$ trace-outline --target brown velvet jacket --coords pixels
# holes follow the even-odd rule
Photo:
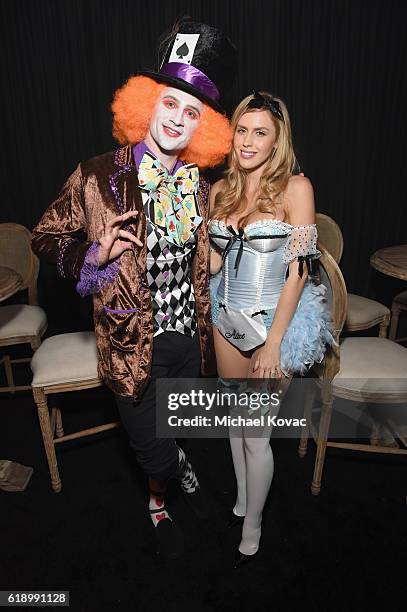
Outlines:
[[[146,275],[146,222],[131,145],[83,162],[68,179],[58,197],[47,210],[33,231],[32,248],[37,255],[52,263],[56,263],[60,274],[65,277],[79,279],[87,250],[93,241],[97,240],[97,229],[108,219],[129,210],[139,210],[131,228],[144,245],[133,251],[125,251],[120,258],[120,269],[114,281],[93,296],[94,319],[99,361],[98,366],[100,376],[113,391],[120,395],[138,397],[149,379],[151,368],[153,337],[153,324],[151,298]],[[207,375],[214,374],[215,368],[212,333],[210,317],[209,274],[209,248],[207,228],[208,212],[208,183],[201,177],[198,195],[198,204],[203,221],[196,233],[196,250],[192,265],[192,281],[194,288],[202,357],[202,372]],[[106,310],[128,310],[133,308],[139,309],[134,313],[117,314]]]

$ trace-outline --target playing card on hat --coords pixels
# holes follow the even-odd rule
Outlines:
[[[177,62],[181,63],[190,64],[194,54],[196,46],[200,37],[200,34],[192,34],[178,33],[173,44],[170,57],[168,61],[171,62]]]

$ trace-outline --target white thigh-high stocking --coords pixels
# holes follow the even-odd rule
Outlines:
[[[237,496],[235,505],[233,509],[233,513],[238,516],[244,516],[246,513],[246,461],[244,447],[243,433],[242,431],[240,437],[232,437],[237,434],[234,430],[234,434],[230,436],[230,444],[234,468],[237,484]]]
[[[272,480],[274,471],[274,462],[272,450],[269,441],[269,436],[267,436],[260,438],[244,438],[243,441],[246,460],[246,488],[247,498],[246,513],[243,525],[242,534],[242,539],[239,546],[239,551],[245,555],[254,555],[258,550],[261,532],[262,513]]]

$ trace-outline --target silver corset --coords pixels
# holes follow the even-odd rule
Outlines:
[[[223,271],[217,294],[220,300],[226,301],[229,307],[236,309],[247,308],[255,306],[264,309],[275,308],[285,282],[288,263],[285,260],[284,254],[288,238],[293,227],[285,222],[266,219],[248,225],[238,233],[230,226],[226,226],[223,221],[211,220],[208,227],[211,241],[224,256]]]

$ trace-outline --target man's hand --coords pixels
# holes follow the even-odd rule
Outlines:
[[[126,250],[132,250],[134,244],[140,247],[144,245],[140,240],[127,230],[121,229],[123,224],[129,219],[137,215],[139,211],[128,211],[122,215],[116,216],[99,228],[99,235],[98,240],[100,245],[99,252],[99,266],[103,265],[119,256]]]

